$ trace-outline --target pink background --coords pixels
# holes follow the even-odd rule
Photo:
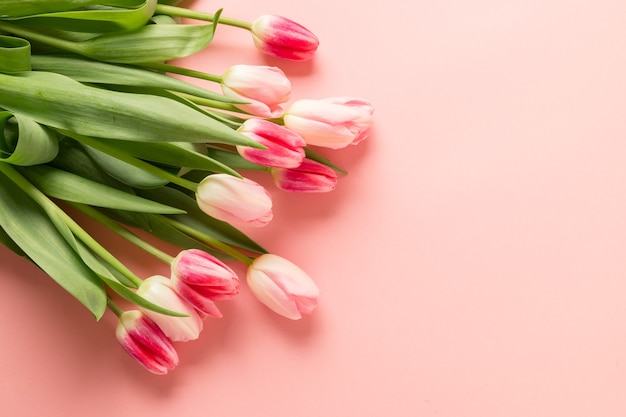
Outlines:
[[[226,416],[233,417],[406,416],[470,417],[626,416],[626,149],[624,116],[626,108],[626,3],[622,0],[461,0],[376,2],[323,0],[313,2],[236,0],[187,2],[192,8],[210,10],[225,7],[224,15],[250,20],[265,13],[286,15],[312,29],[321,39],[319,54],[311,64],[290,64],[261,57],[244,31],[221,26],[210,49],[185,61],[195,68],[219,74],[234,63],[279,65],[292,78],[295,98],[319,98],[337,95],[364,96],[376,105],[376,128],[367,143],[326,154],[350,171],[333,194],[294,196],[273,190],[276,219],[269,227],[251,234],[272,251],[293,260],[314,277],[323,292],[317,313],[297,323],[280,318],[255,301],[245,287],[236,301],[222,305],[225,318],[209,322],[199,341],[177,345],[183,363],[166,378],[146,373],[120,349],[114,337],[115,319],[109,314],[97,324],[83,308],[33,267],[2,248],[0,307],[0,416]],[[130,246],[95,230],[140,275],[168,271]]]

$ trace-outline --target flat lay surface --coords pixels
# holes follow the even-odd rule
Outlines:
[[[295,195],[274,188],[268,176],[251,174],[273,194],[275,219],[265,228],[245,230],[264,247],[295,262],[312,276],[321,290],[318,309],[297,322],[278,316],[256,301],[245,284],[238,298],[220,307],[225,317],[207,321],[199,341],[176,344],[182,364],[165,377],[148,374],[123,351],[114,337],[116,318],[109,313],[99,322],[38,269],[0,247],[2,290],[0,294],[0,416],[140,416],[317,417],[322,416],[553,417],[622,416],[626,414],[626,155],[626,25],[626,3],[618,0],[501,0],[390,1],[382,3],[322,0],[314,2],[227,0],[183,2],[192,9],[214,12],[223,6],[223,15],[249,21],[263,14],[278,14],[303,24],[320,38],[319,51],[311,62],[288,62],[259,55],[246,30],[220,26],[209,49],[182,60],[190,67],[219,75],[235,63],[279,66],[292,81],[293,99],[356,96],[370,100],[376,109],[372,136],[358,145],[322,153],[349,172],[329,194]],[[153,272],[152,258],[93,224],[93,232],[140,276]]]

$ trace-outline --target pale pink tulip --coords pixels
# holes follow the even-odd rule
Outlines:
[[[284,109],[281,105],[289,100],[291,93],[291,83],[280,68],[270,66],[236,65],[229,68],[222,76],[221,88],[225,96],[248,102],[244,104],[235,104],[238,108],[253,115],[268,118],[275,118],[283,115]]]
[[[362,99],[347,97],[333,97],[319,100],[304,99],[294,102],[286,111],[284,117],[284,123],[286,127],[300,134],[305,140],[307,144],[335,149],[343,148],[351,144],[356,144],[368,137],[373,120],[372,117],[374,109],[370,103]]]
[[[216,317],[221,317],[221,313],[212,301],[233,299],[239,292],[239,279],[235,272],[220,260],[209,253],[196,249],[188,249],[180,252],[171,264],[172,279],[173,287],[178,294],[205,316]]]
[[[251,25],[251,31],[255,44],[260,51],[266,54],[276,57],[284,59],[300,61],[312,59],[319,45],[319,40],[311,31],[299,24],[289,19],[275,15],[264,15],[257,18]]]
[[[210,216],[234,225],[260,227],[267,225],[273,217],[271,197],[265,188],[253,181],[246,178],[239,178],[226,174],[212,174],[203,179],[198,186],[196,197],[199,208]]]
[[[335,189],[337,182],[337,175],[335,171],[327,166],[315,161],[306,158],[299,167],[290,169],[280,168],[273,168],[271,172],[275,183],[278,188],[286,191],[305,193],[319,193],[331,191]]]
[[[247,281],[250,288],[258,300],[275,312],[292,320],[300,319],[303,314],[311,314],[316,307],[319,294],[318,288],[312,279],[299,267],[282,257],[272,254],[263,254],[253,261],[247,272]]]
[[[260,149],[249,147],[237,146],[238,153],[245,159],[254,163],[270,167],[295,168],[301,164],[305,156],[304,147],[306,144],[303,138],[298,134],[284,127],[262,119],[247,119],[238,130],[243,135],[265,146],[267,149]]]
[[[179,359],[176,351],[171,342],[161,329],[154,322],[141,312],[137,310],[131,310],[121,314],[119,318],[116,330],[116,337],[123,349],[140,364],[149,371],[155,374],[163,375],[174,369],[179,364]]]
[[[193,306],[186,302],[174,289],[171,280],[163,276],[156,275],[149,278],[144,281],[137,290],[137,294],[149,301],[164,308],[168,309],[174,312],[185,314],[185,317],[167,315],[150,310],[145,308],[141,308],[144,314],[154,321],[172,341],[185,341],[194,340],[198,338],[203,327],[202,319],[196,311]]]

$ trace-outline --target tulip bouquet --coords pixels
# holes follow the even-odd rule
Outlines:
[[[240,262],[247,266],[246,284],[259,301],[282,316],[295,320],[315,310],[319,290],[307,273],[283,257],[269,252],[240,230],[245,226],[263,227],[273,218],[271,194],[261,185],[245,177],[247,170],[267,171],[278,189],[293,192],[325,192],[333,190],[342,170],[317,153],[314,147],[342,148],[367,138],[374,108],[366,100],[350,97],[291,100],[291,84],[281,68],[235,64],[223,74],[215,75],[174,65],[175,60],[206,49],[220,24],[248,30],[260,52],[288,60],[311,60],[318,47],[318,38],[306,28],[282,16],[264,15],[250,23],[222,16],[221,10],[211,13],[190,10],[171,0],[4,0],[0,6],[0,242],[41,269],[99,319],[109,310],[118,316],[116,335],[123,349],[149,371],[162,375],[178,366],[178,357],[173,343],[198,339],[204,319],[222,317],[217,304],[238,295],[241,281],[228,263]],[[141,279],[76,221],[77,213],[86,215],[165,263],[170,276],[158,274]],[[181,250],[171,255],[141,236],[146,233]],[[187,78],[214,81],[216,89],[201,88]]]

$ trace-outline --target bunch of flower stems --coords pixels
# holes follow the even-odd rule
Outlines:
[[[303,26],[281,16],[264,15],[251,22],[181,7],[177,1],[137,0],[59,0],[32,2],[10,0],[0,3],[0,242],[35,264],[86,307],[99,320],[108,309],[119,317],[116,335],[124,350],[154,374],[165,374],[179,364],[173,343],[198,339],[204,319],[222,317],[217,304],[234,298],[239,292],[240,279],[227,263],[240,262],[247,266],[246,283],[256,298],[276,313],[294,320],[314,311],[320,291],[308,274],[285,258],[270,253],[240,230],[244,227],[263,227],[273,219],[271,192],[244,176],[250,169],[268,172],[278,190],[293,192],[327,192],[334,189],[342,170],[313,150],[318,147],[337,149],[358,143],[368,136],[374,108],[364,99],[343,96],[292,101],[290,81],[279,67],[238,64],[217,75],[173,65],[172,60],[199,52],[209,46],[219,25],[230,25],[249,31],[258,51],[278,58],[300,61],[312,59],[319,45],[317,37]],[[86,231],[73,217],[79,211],[164,262],[170,274],[140,278]],[[140,236],[147,233],[181,250],[170,255]],[[213,81],[216,89],[201,88],[192,78]]]

